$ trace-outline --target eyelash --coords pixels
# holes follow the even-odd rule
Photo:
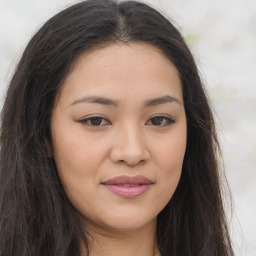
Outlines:
[[[104,117],[100,116],[92,116],[78,121],[84,125],[90,126],[93,127],[98,127],[110,125],[112,124]],[[146,122],[146,126],[147,125],[149,124],[147,123],[151,121],[151,125],[157,127],[165,127],[170,125],[176,122],[172,119],[166,116],[160,115],[156,115],[152,117]],[[156,122],[158,118],[159,120],[158,121],[162,120],[160,125],[156,125],[152,124],[152,120],[154,120],[154,118]],[[98,125],[92,124],[92,121],[98,121],[99,123]],[[162,123],[164,120],[165,122],[165,124],[163,126]],[[102,121],[106,122],[104,123],[106,124],[102,124]]]
[[[157,115],[152,117],[149,119],[149,121],[146,122],[146,124],[150,121],[151,121],[152,124],[152,120],[156,119],[154,120],[161,119],[163,121],[164,119],[165,123],[164,125],[162,125],[162,121],[160,125],[155,125],[151,124],[154,126],[159,127],[165,127],[175,123],[175,120],[170,118],[170,117],[165,116],[161,115]]]

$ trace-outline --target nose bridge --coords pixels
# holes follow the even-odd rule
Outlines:
[[[121,129],[122,137],[126,140],[125,143],[126,144],[125,148],[129,149],[130,147],[134,149],[138,149],[142,148],[143,140],[143,132],[139,129],[138,125],[132,124],[125,124]]]
[[[149,155],[144,137],[144,132],[142,128],[138,125],[134,123],[125,123],[118,128],[116,132],[117,132],[114,144],[111,153],[111,157],[114,162],[125,162],[129,165],[135,165],[139,163],[143,162],[148,159]]]

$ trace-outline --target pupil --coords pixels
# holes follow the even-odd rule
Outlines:
[[[92,125],[97,126],[101,124],[102,118],[97,117],[93,117],[93,119],[92,117],[90,121]]]
[[[151,122],[152,122],[153,125],[161,125],[163,120],[163,118],[161,117],[154,117]]]

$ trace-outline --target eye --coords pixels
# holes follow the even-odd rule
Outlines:
[[[149,125],[158,126],[162,127],[170,125],[176,122],[172,119],[165,116],[154,116],[156,117],[152,117],[149,121],[148,120],[146,124]]]
[[[112,124],[105,118],[98,116],[92,116],[94,117],[90,117],[79,121],[81,123],[85,125],[92,126],[104,126]]]

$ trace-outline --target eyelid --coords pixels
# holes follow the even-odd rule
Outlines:
[[[95,127],[100,127],[104,126],[111,125],[111,122],[104,116],[100,114],[94,114],[87,116],[79,120],[78,122],[88,126]],[[152,115],[146,123],[146,125],[151,125],[155,127],[166,127],[171,125],[175,123],[176,122],[173,118],[168,115],[164,114],[154,114],[156,115]],[[161,118],[165,120],[167,120],[168,123],[163,125],[162,124],[158,125],[150,124],[148,123],[152,121],[152,119],[157,118],[157,117]],[[89,123],[89,121],[93,119],[94,118],[98,118],[103,120],[108,123],[103,124],[95,125]]]
[[[91,126],[92,127],[97,127],[95,128],[109,125],[111,125],[111,123],[105,116],[98,114],[94,114],[92,115],[91,115],[84,117],[77,122],[84,124],[83,125]],[[89,121],[93,119],[94,118],[98,118],[106,121],[107,123],[108,124],[94,125],[87,123]]]
[[[175,123],[177,121],[168,115],[164,114],[156,114],[150,117],[150,118],[146,123],[146,124],[154,118],[158,117],[162,118],[166,120],[168,120],[169,123],[164,125],[155,125],[151,124],[152,126],[157,127],[166,127],[171,125]]]

